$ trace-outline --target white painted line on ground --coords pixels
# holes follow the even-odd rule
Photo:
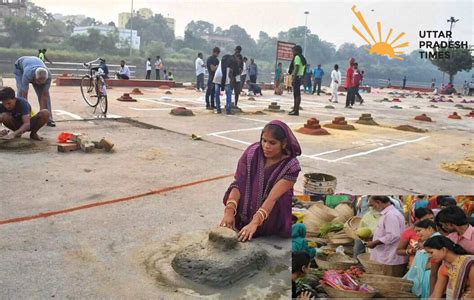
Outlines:
[[[168,111],[171,109],[169,108],[140,108],[130,107],[128,108],[133,110],[140,111]]]
[[[327,162],[331,162],[333,161],[325,159],[323,158],[310,156],[308,155],[303,155],[305,154],[301,155],[303,157],[315,160],[318,160]]]
[[[136,99],[138,100],[145,101],[153,103],[157,104],[156,103],[160,104],[167,105],[174,107],[182,107],[182,105],[178,105],[166,102],[160,101],[161,100],[143,99]]]
[[[255,128],[237,129],[225,131],[215,132],[207,134],[208,135],[217,135],[229,133],[236,132],[251,131],[256,130],[260,130],[264,128],[265,127],[255,127]]]
[[[315,157],[322,156],[328,154],[338,152],[342,150],[340,149],[335,149],[337,150],[333,150],[319,153],[312,155],[309,156],[313,158]]]
[[[107,118],[114,118],[119,119],[117,118],[121,118],[123,117],[119,115],[107,114]]]
[[[235,139],[230,138],[225,136],[223,136],[216,134],[209,134],[212,136],[218,137],[224,139],[225,139],[236,142],[247,145],[251,145],[253,143],[250,143],[243,141]]]
[[[75,114],[62,110],[54,110],[52,111],[58,113],[56,114],[60,116],[62,115],[66,115],[73,118],[74,119],[79,120],[83,120],[83,118]]]
[[[366,155],[383,150],[399,146],[411,143],[413,143],[421,141],[429,137],[424,136],[426,137],[417,138],[419,139],[405,141],[390,145],[381,147],[367,151],[354,154],[345,156],[337,159],[332,160],[332,162],[337,162],[346,159],[354,157],[362,156]]]

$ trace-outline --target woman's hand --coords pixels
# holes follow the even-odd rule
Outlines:
[[[242,228],[238,235],[238,240],[241,242],[250,241],[255,233],[258,227],[258,224],[254,221],[253,221],[249,223],[249,224]]]
[[[305,291],[301,293],[297,298],[297,299],[306,300],[314,299],[314,298],[310,296],[312,295],[311,292],[307,291]]]
[[[235,216],[233,215],[233,211],[230,209],[226,209],[224,213],[224,216],[220,224],[221,227],[226,227],[231,229],[235,229]]]

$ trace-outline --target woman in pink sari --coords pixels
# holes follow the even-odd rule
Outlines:
[[[240,158],[235,175],[235,179],[226,192],[224,198],[225,211],[220,226],[238,229],[239,241],[243,242],[258,236],[275,235],[290,238],[291,234],[292,219],[291,214],[291,202],[293,195],[293,186],[297,179],[300,169],[299,163],[296,157],[301,155],[301,148],[290,128],[283,122],[275,120],[267,124],[262,131],[260,141],[249,146]]]

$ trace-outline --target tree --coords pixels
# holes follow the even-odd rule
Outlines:
[[[210,47],[207,41],[202,38],[195,36],[191,31],[187,30],[185,31],[184,42],[184,47],[186,48],[195,49],[202,52],[207,52],[207,51]]]
[[[31,18],[6,17],[4,21],[5,30],[8,34],[11,40],[19,44],[20,46],[25,47],[31,46],[38,38],[39,32],[42,26],[39,22]]]
[[[67,40],[67,44],[73,49],[81,51],[91,51],[101,53],[117,53],[118,51],[116,46],[119,41],[117,29],[115,32],[113,32],[103,36],[98,30],[90,28],[87,34],[73,35]]]
[[[197,37],[201,37],[204,35],[209,35],[214,34],[214,25],[208,22],[198,20],[200,21],[191,21],[186,27],[186,31],[190,31],[193,35]]]
[[[141,41],[141,49],[145,49],[148,44],[154,41],[160,42],[164,42],[167,46],[171,46],[175,38],[173,30],[169,27],[164,17],[160,14],[156,14],[153,18],[145,19],[139,16],[134,16],[131,21],[132,21],[133,29],[137,31]],[[126,28],[130,29],[130,21],[126,24]]]
[[[93,18],[87,17],[77,25],[85,27],[86,26],[92,26],[103,25],[103,23]]]
[[[54,20],[50,22],[49,22],[44,26],[42,31],[42,35],[47,36],[63,37],[67,37],[71,34],[70,33],[67,26],[64,22],[58,20]]]
[[[32,19],[36,20],[43,25],[54,20],[53,16],[52,14],[47,12],[45,8],[36,5],[30,1],[28,2],[27,3],[27,16],[31,18]]]
[[[472,67],[472,63],[473,63],[470,49],[462,49],[464,48],[456,49],[445,49],[441,48],[436,51],[443,52],[448,51],[450,54],[450,58],[446,59],[441,58],[437,59],[431,59],[431,63],[436,66],[437,66],[439,71],[445,72],[449,74],[449,82],[452,83],[456,74],[460,71],[470,71]]]

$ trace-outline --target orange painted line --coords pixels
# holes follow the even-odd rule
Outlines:
[[[64,214],[80,210],[88,209],[96,207],[135,200],[148,196],[164,193],[180,189],[187,187],[218,180],[234,176],[234,174],[228,174],[230,175],[225,175],[197,181],[175,186],[167,187],[157,190],[152,191],[145,193],[127,197],[110,200],[101,202],[97,202],[84,205],[61,210],[45,212],[34,215],[15,218],[3,220],[0,221],[0,225],[23,222],[42,218],[46,218],[60,214]]]

